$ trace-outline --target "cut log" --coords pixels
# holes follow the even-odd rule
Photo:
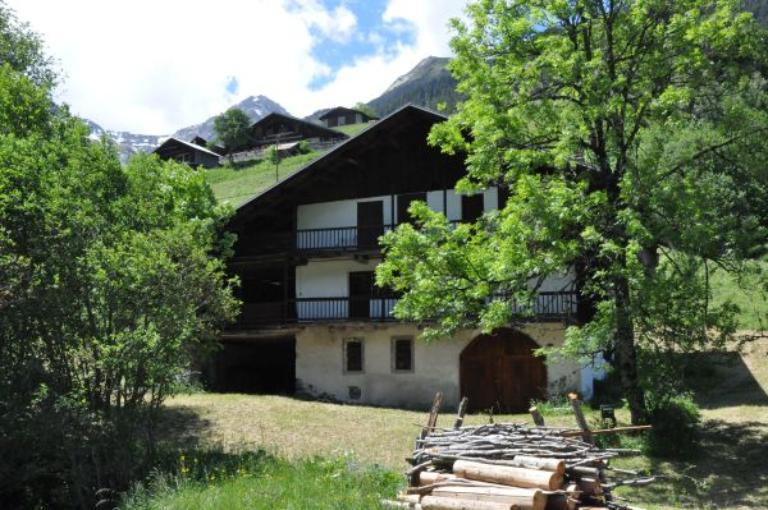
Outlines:
[[[511,504],[460,499],[432,496],[424,496],[420,503],[422,510],[519,510]]]
[[[561,475],[564,475],[566,471],[566,465],[564,460],[522,455],[516,455],[512,461],[516,466],[525,468],[556,472]]]
[[[446,486],[433,489],[432,495],[440,497],[446,497],[470,500],[492,502],[508,504],[521,510],[545,510],[547,502],[547,495],[539,490],[531,489],[484,487],[480,487]]]
[[[557,490],[562,486],[563,477],[560,473],[525,468],[484,464],[469,461],[459,460],[454,463],[453,473],[459,477],[525,488],[536,488],[548,490]]]
[[[448,480],[455,479],[456,477],[455,475],[446,473],[428,472],[424,471],[419,474],[419,485],[422,486],[431,485],[435,483]]]
[[[436,426],[440,408],[442,404],[443,400],[443,396],[442,392],[437,392],[435,395],[426,426],[422,431],[422,438],[433,431]]]
[[[541,427],[545,427],[545,422],[543,416],[536,406],[532,406],[529,411],[536,426]]]
[[[589,428],[581,407],[582,404],[575,393],[570,393],[568,396],[570,400],[575,416],[578,426],[581,431],[581,435],[584,441],[590,443],[594,444],[591,430]]]
[[[579,500],[564,494],[553,494],[548,496],[546,506],[546,510],[574,510],[578,508]]]
[[[601,485],[599,481],[593,478],[583,477],[577,481],[578,489],[583,492],[584,495],[591,496],[595,496],[603,494],[603,490]]]

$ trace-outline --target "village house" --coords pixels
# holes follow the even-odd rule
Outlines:
[[[285,145],[299,142],[305,140],[314,148],[324,148],[338,143],[348,138],[345,134],[296,117],[272,112],[253,124],[250,128],[250,134],[251,140],[248,148],[254,150],[262,149],[274,145]]]
[[[374,269],[383,260],[377,237],[408,219],[408,207],[413,200],[421,200],[453,221],[472,221],[484,212],[503,206],[505,194],[494,187],[472,196],[458,194],[453,187],[465,171],[461,155],[449,156],[425,142],[430,128],[445,116],[414,106],[405,106],[239,207],[229,227],[238,237],[230,269],[241,278],[242,314],[222,336],[223,348],[208,374],[218,390],[312,395],[349,402],[402,407],[428,407],[436,391],[443,391],[448,405],[456,405],[462,396],[469,397],[472,409],[526,410],[532,398],[574,390],[590,397],[593,377],[590,369],[572,361],[547,365],[531,351],[541,346],[562,344],[566,327],[579,317],[572,275],[545,280],[535,301],[535,316],[521,328],[503,328],[489,336],[474,330],[462,331],[453,338],[427,343],[419,339],[420,325],[396,321],[391,314],[398,296],[374,285]]]
[[[206,168],[211,168],[219,166],[220,162],[220,155],[204,146],[178,139],[171,136],[152,152],[156,154],[163,160],[173,160],[185,163],[193,167],[202,166]]]
[[[365,123],[369,122],[373,120],[378,120],[378,117],[370,115],[360,110],[338,106],[329,110],[319,117],[324,126],[331,128],[346,125]]]

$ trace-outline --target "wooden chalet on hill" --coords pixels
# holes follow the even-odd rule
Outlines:
[[[371,115],[359,110],[340,106],[331,109],[319,117],[319,120],[327,127],[331,128],[345,125],[365,123],[374,120],[378,120],[378,117]]]
[[[455,404],[466,395],[477,409],[492,407],[505,411],[526,409],[530,399],[544,396],[549,391],[576,390],[589,395],[593,378],[589,368],[575,363],[545,364],[531,353],[533,348],[563,343],[565,329],[578,310],[571,273],[544,281],[535,303],[536,316],[522,328],[504,328],[488,336],[476,330],[464,330],[452,338],[429,344],[417,340],[420,325],[396,321],[391,314],[399,296],[374,285],[374,271],[382,256],[378,236],[409,220],[408,206],[417,199],[456,222],[470,221],[503,205],[504,193],[493,187],[472,196],[457,194],[453,185],[466,173],[462,155],[448,156],[425,142],[432,126],[446,118],[424,108],[405,106],[239,207],[228,228],[238,236],[229,268],[241,278],[240,298],[243,302],[240,319],[222,335],[223,349],[208,374],[219,390],[295,393],[329,396],[342,401],[391,406],[428,407],[436,391],[444,392],[448,405]]]
[[[282,145],[305,140],[312,146],[318,148],[336,144],[348,138],[344,133],[321,126],[317,124],[287,115],[272,112],[253,124],[250,128],[250,140],[248,148],[252,150],[259,150],[275,144]]]
[[[222,155],[226,155],[226,149],[219,145],[214,144],[210,144],[208,140],[198,135],[193,138],[190,142],[196,145],[207,148],[211,151],[217,154]]]
[[[171,137],[164,142],[152,152],[156,154],[162,159],[166,160],[170,159],[185,163],[193,167],[202,166],[206,168],[211,168],[219,166],[220,155],[203,146],[190,142]]]

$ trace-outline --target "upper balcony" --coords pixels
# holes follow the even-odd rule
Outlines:
[[[244,303],[237,323],[232,329],[245,329],[287,324],[337,323],[342,322],[387,322],[396,321],[393,311],[398,299],[394,297],[323,297],[288,299],[281,301],[258,303]],[[557,292],[539,292],[531,304],[525,307],[513,305],[514,313],[520,313],[527,320],[542,322],[549,321],[564,321],[577,315],[578,293],[571,291],[559,291]]]

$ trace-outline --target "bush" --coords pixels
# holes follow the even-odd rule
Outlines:
[[[654,456],[678,458],[692,456],[696,452],[695,448],[698,437],[698,427],[701,416],[698,407],[690,395],[683,394],[661,398],[649,398],[649,416],[653,428],[649,436],[648,447],[648,453]]]

